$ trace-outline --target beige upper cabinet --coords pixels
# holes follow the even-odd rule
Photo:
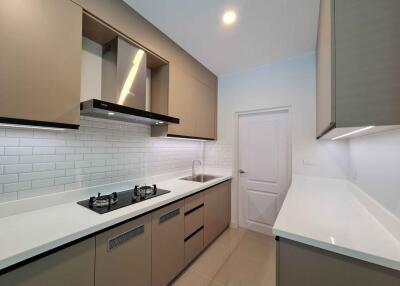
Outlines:
[[[364,127],[373,126],[368,132],[372,132],[390,128],[394,125],[400,125],[400,61],[398,55],[400,47],[400,1],[394,0],[383,0],[379,1],[369,0],[362,1],[354,0],[322,0],[320,7],[319,28],[317,46],[317,137],[330,139]]]
[[[159,76],[155,77],[158,83],[153,86],[157,92],[156,96],[152,95],[152,112],[180,118],[180,124],[157,127],[152,130],[152,136],[172,136],[198,138],[216,140],[217,112],[217,92],[218,80],[216,76],[141,16],[121,0],[110,1],[106,0],[72,0],[85,10],[117,31],[126,38],[142,47],[148,52],[153,53],[168,62],[168,70],[159,70]],[[165,79],[169,79],[166,85]]]
[[[80,112],[80,87],[82,24],[82,8],[70,1],[38,0],[3,0],[0,6],[0,35],[2,42],[0,61],[0,122],[78,128]]]

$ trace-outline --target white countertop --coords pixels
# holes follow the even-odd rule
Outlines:
[[[299,176],[293,176],[293,181],[273,228],[274,235],[282,237],[352,257],[394,269],[400,270],[400,220],[382,207],[362,191],[347,180]]]
[[[6,216],[3,215],[13,207],[18,207],[22,209],[32,208],[32,206],[27,206],[27,202],[0,205],[0,230],[0,269],[4,268],[75,240],[86,236],[118,223],[137,216],[182,198],[231,178],[231,171],[222,169],[205,170],[207,174],[221,176],[206,183],[202,183],[179,180],[181,176],[162,181],[155,181],[159,188],[170,190],[170,193],[136,204],[129,206],[101,215],[77,204],[73,198],[81,197],[86,200],[88,195],[81,191],[80,195],[69,195],[70,202],[64,203]],[[121,186],[116,189],[110,186],[102,186],[103,193],[123,190]],[[53,197],[47,200],[53,202],[61,200]]]

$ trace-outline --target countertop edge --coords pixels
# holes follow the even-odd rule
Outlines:
[[[274,235],[311,246],[339,254],[371,263],[385,267],[396,270],[400,270],[400,263],[392,260],[377,256],[363,252],[351,249],[336,245],[334,245],[310,238],[298,235],[275,228],[273,228],[273,233]]]

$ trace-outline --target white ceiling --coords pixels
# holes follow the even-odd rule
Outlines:
[[[304,54],[315,50],[317,31],[319,0],[124,0],[132,7],[217,75],[227,74],[254,67],[269,64],[275,61]],[[222,14],[229,9],[234,9],[238,15],[237,22],[229,27],[224,26],[221,21]]]

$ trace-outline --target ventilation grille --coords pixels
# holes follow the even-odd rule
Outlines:
[[[136,228],[122,234],[114,238],[109,240],[108,246],[108,250],[110,251],[115,248],[118,247],[128,241],[143,233],[144,233],[144,225],[141,226]]]

